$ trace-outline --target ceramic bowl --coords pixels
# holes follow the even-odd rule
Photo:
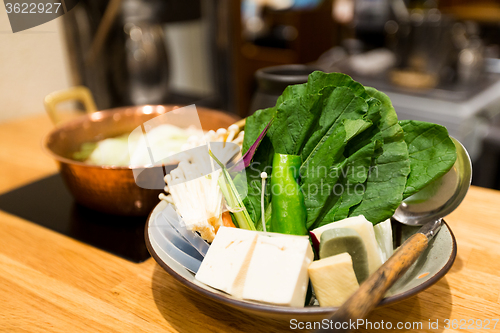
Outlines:
[[[212,288],[195,280],[194,275],[168,255],[162,246],[164,239],[161,233],[161,228],[155,227],[155,217],[166,207],[166,203],[162,202],[157,205],[148,218],[145,229],[145,237],[148,250],[158,264],[176,279],[196,293],[228,306],[253,315],[276,318],[294,318],[301,321],[315,321],[330,317],[337,308],[313,306],[295,308],[269,305],[253,302],[238,300],[229,295]],[[449,271],[456,257],[457,249],[455,238],[449,226],[445,222],[440,231],[430,242],[428,247],[420,257],[390,290],[378,306],[383,306],[404,300],[426,289],[435,283]],[[394,238],[396,246],[418,231],[419,227],[412,227],[393,222]]]

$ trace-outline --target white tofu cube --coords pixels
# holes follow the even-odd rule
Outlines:
[[[257,232],[250,231],[242,229],[221,226],[206,255],[195,277],[199,281],[219,290],[223,291],[236,297],[241,299],[249,262],[252,257],[258,236]]]
[[[307,236],[292,236],[286,235],[273,237],[260,235],[257,240],[253,255],[250,262],[243,292],[243,299],[248,300],[267,303],[284,306],[291,306],[300,307],[304,306],[305,298],[308,286],[309,277],[307,270],[310,264],[313,260],[314,255]]]

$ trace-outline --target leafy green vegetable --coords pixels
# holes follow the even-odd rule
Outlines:
[[[381,101],[380,118],[377,123],[377,127],[373,131],[372,141],[380,141],[382,151],[380,155],[375,154],[365,186],[366,189],[361,202],[350,210],[349,216],[363,215],[370,221],[375,224],[383,221],[392,216],[394,212],[401,203],[403,198],[402,195],[410,169],[408,154],[404,140],[404,134],[402,128],[398,123],[397,116],[388,96],[372,88],[365,88],[368,95]]]
[[[409,169],[409,164],[403,132],[397,121],[397,117],[388,97],[372,89],[366,89],[345,75],[314,72],[307,83],[297,88],[290,88],[284,94],[283,103],[276,109],[277,126],[270,130],[271,140],[276,152],[292,154],[301,153],[304,162],[301,171],[301,188],[304,193],[308,212],[307,221],[308,228],[314,228],[339,219],[362,214],[374,223],[383,221],[392,215],[402,199],[402,194]],[[292,98],[290,91],[306,93],[320,93]],[[343,83],[350,87],[341,87]],[[380,169],[384,179],[380,178]],[[377,147],[378,155],[374,155]]]
[[[332,131],[332,127],[337,125],[344,119],[356,119],[363,118],[368,110],[362,98],[357,97],[348,87],[327,87],[321,90],[322,97],[322,109],[326,111],[321,113],[317,122],[316,123],[311,135],[300,154],[305,161],[318,146],[328,133]]]
[[[272,163],[274,152],[270,139],[266,136],[262,141],[257,150],[253,160],[249,167],[246,168],[246,177],[242,177],[242,174],[238,175],[234,178],[234,182],[237,188],[243,186],[247,186],[247,196],[243,198],[243,202],[252,220],[255,224],[258,230],[262,230],[261,219],[261,180],[260,176],[263,171],[267,172],[268,178],[266,183],[265,200],[265,206],[268,207],[270,200],[270,189],[269,191],[271,181]]]
[[[257,229],[262,231],[261,218],[261,180],[260,176],[263,171],[267,172],[269,178],[266,184],[266,189],[270,187],[270,180],[272,169],[272,162],[274,154],[274,150],[268,135],[266,136],[260,144],[249,167],[246,168],[246,177],[238,175],[233,179],[236,187],[246,186],[248,191],[247,196],[243,198],[243,202],[251,218],[255,223]],[[245,128],[245,134],[242,149],[244,155],[253,144],[274,116],[275,112],[274,107],[256,111],[252,116],[247,118]],[[270,198],[270,191],[265,191],[265,207],[269,206]]]
[[[372,122],[372,127],[363,132],[347,145],[345,154],[347,156],[347,161],[337,186],[343,189],[335,203],[335,204],[320,222],[320,225],[343,219],[349,216],[351,208],[359,204],[362,200],[365,193],[367,177],[374,170],[373,165],[374,159],[380,155],[382,150],[380,140],[373,139],[373,132],[378,130],[377,124],[380,118],[380,107],[381,103],[375,99],[367,99],[368,108],[366,119]]]
[[[406,198],[422,189],[427,185],[444,175],[452,167],[455,162],[457,157],[455,145],[449,136],[446,128],[440,125],[420,121],[410,120],[404,120],[399,122],[403,129],[405,134],[405,140],[409,154],[411,169],[403,195]]]
[[[254,114],[246,119],[245,129],[245,133],[242,148],[242,154],[245,154],[248,150],[254,143],[265,128],[269,123],[273,117],[275,113],[274,108],[269,108],[267,109],[257,110]]]
[[[315,71],[309,75],[308,82],[303,84],[288,86],[278,100],[276,105],[280,105],[285,100],[305,94],[317,94],[326,87],[345,87],[350,89],[355,95],[366,99],[368,96],[363,85],[353,80],[350,76],[339,73],[326,73],[319,71]]]
[[[272,117],[275,120],[254,157],[254,165],[247,169],[248,195],[244,202],[253,221],[260,219],[260,188],[252,188],[251,183],[260,184],[260,172],[265,171],[269,174],[274,153],[300,155],[302,161],[299,184],[304,196],[307,210],[307,228],[310,229],[351,216],[363,215],[374,224],[384,221],[391,216],[404,198],[414,193],[448,171],[456,158],[454,146],[445,129],[437,125],[418,122],[398,122],[396,113],[388,97],[372,88],[365,88],[345,74],[315,72],[310,75],[307,83],[287,87],[278,100],[275,107],[258,111],[247,119],[243,151],[249,148]],[[265,198],[266,208],[272,200],[268,187]]]
[[[304,145],[311,134],[311,130],[316,122],[322,111],[321,102],[321,95],[306,95],[286,100],[277,107],[275,121],[269,130],[269,134],[274,148],[277,153],[295,155],[299,155]]]
[[[375,147],[380,145],[380,141],[370,142],[370,143],[363,147],[348,158],[340,178],[336,186],[342,190],[339,196],[334,193],[335,203],[328,212],[319,222],[318,227],[328,223],[349,217],[351,207],[358,205],[363,199],[366,183],[375,152]]]
[[[331,91],[324,105],[328,112],[323,112],[314,133],[310,138],[311,145],[306,143],[306,147],[315,146],[307,156],[303,156],[304,161],[301,170],[301,188],[304,192],[306,205],[308,213],[307,220],[307,228],[317,226],[327,212],[332,208],[339,196],[335,195],[338,181],[346,169],[347,159],[344,155],[344,150],[351,139],[371,126],[371,122],[366,119],[368,106],[362,98],[355,96],[353,92],[347,88],[337,88],[322,91],[326,93]]]

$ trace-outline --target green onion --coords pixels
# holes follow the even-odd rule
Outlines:
[[[246,208],[243,203],[235,186],[232,179],[229,174],[226,168],[213,154],[209,149],[209,154],[216,162],[220,166],[222,170],[221,176],[219,177],[218,182],[227,204],[227,206],[230,211],[234,216],[237,222],[238,227],[249,230],[256,230],[255,226],[248,213]]]

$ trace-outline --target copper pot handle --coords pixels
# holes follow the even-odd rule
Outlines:
[[[56,125],[61,122],[61,118],[56,108],[57,104],[66,101],[71,100],[75,100],[81,102],[84,106],[86,113],[92,113],[98,110],[97,109],[92,94],[89,89],[83,86],[77,86],[68,89],[54,92],[46,96],[44,100],[45,109],[53,123]]]

